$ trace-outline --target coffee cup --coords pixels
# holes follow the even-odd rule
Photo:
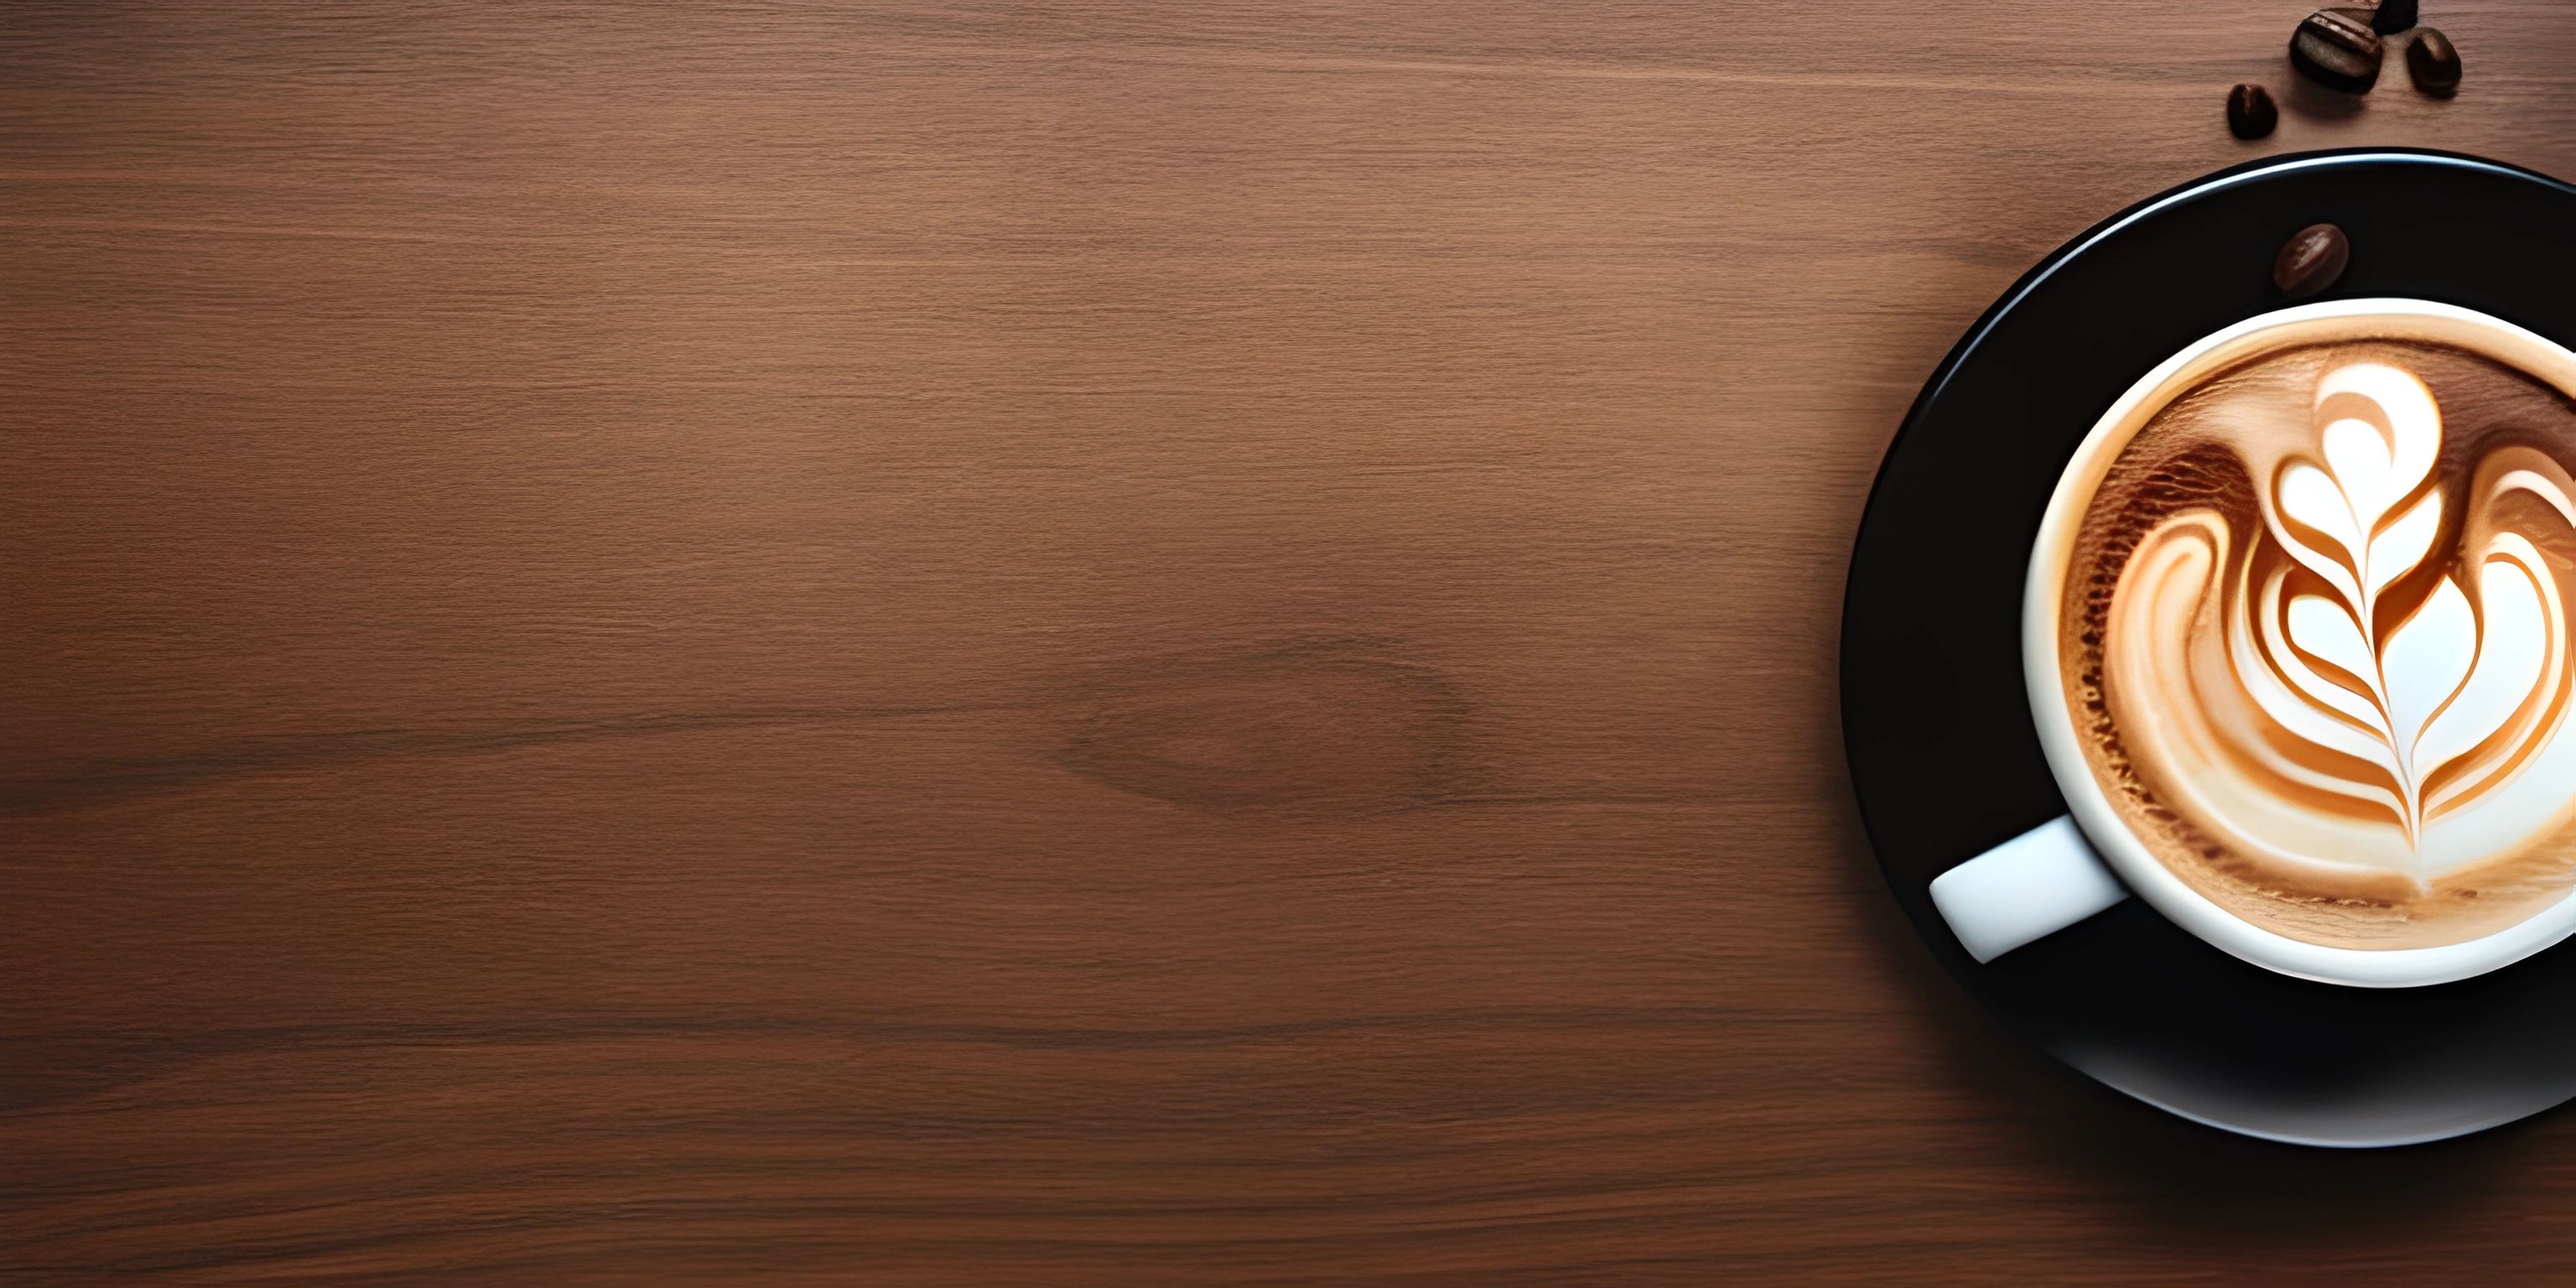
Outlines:
[[[1931,884],[1934,905],[1973,958],[1989,961],[2135,896],[2183,929],[2241,959],[2294,977],[2365,988],[2434,985],[2499,969],[2576,934],[2576,652],[2569,643],[2576,556],[2576,353],[2530,330],[2464,307],[2383,297],[2303,305],[2247,319],[2188,346],[2136,382],[2095,423],[2060,476],[2031,551],[2023,602],[2022,661],[2038,738],[2068,813],[1945,872]]]

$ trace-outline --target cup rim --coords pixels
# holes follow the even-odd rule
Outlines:
[[[2366,987],[2413,987],[2457,981],[2505,967],[2576,934],[2576,893],[2505,929],[2462,943],[2405,949],[2359,949],[2313,944],[2258,927],[2226,911],[2158,862],[2117,814],[2084,757],[2058,671],[2059,580],[2072,551],[2072,532],[2118,453],[2157,411],[2209,373],[2314,332],[2321,340],[2347,319],[2365,316],[2392,318],[2389,337],[2445,341],[2476,330],[2476,351],[2495,356],[2576,398],[2576,352],[2512,322],[2463,307],[2415,298],[2377,297],[2298,305],[2244,319],[2184,347],[2131,385],[2095,422],[2060,473],[2032,547],[2025,580],[2022,646],[2026,688],[2045,759],[2079,827],[2132,891],[2188,932],[2244,960],[2280,973],[2326,983]]]

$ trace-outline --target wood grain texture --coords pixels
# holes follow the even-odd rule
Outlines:
[[[2039,255],[2136,197],[2261,152],[2361,142],[2442,146],[2576,175],[2576,10],[2553,0],[2428,5],[2468,63],[2455,101],[2388,84],[2356,109],[2285,91],[2290,7],[2241,3],[1148,5],[27,5],[0,9],[0,1278],[13,1284],[721,1282],[947,1284],[2184,1281],[2576,1273],[2576,1115],[2443,1146],[2356,1158],[2253,1145],[2158,1117],[2015,1046],[1955,991],[1894,912],[1859,836],[1836,738],[1833,640],[1847,549],[1874,466],[1916,388],[1961,329]],[[2224,133],[2223,93],[2250,78],[2285,92],[2280,134],[2249,146]]]

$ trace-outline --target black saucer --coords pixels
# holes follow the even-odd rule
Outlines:
[[[2497,163],[2441,153],[2378,149],[2305,154],[2241,165],[2145,202],[2088,231],[2035,267],[1969,330],[1928,382],[1884,461],[1861,526],[1848,581],[1841,646],[1843,734],[1864,823],[1895,895],[1938,958],[2009,1026],[2102,1083],[2185,1117],[2248,1135],[2324,1145],[2377,1146],[2441,1139],[2513,1121],[2576,1097],[2576,942],[2470,981],[2428,988],[2371,991],[2299,981],[2242,962],[2194,938],[2136,899],[1982,967],[1965,954],[1932,907],[1927,886],[1937,874],[2065,811],[2035,736],[2021,676],[2018,615],[2029,547],[2060,471],[2103,410],[2138,377],[2186,345],[2229,324],[2288,304],[2269,281],[2273,254],[2296,229],[2326,220],[2344,227],[2353,247],[2348,271],[2321,299],[2400,295],[2464,305],[2576,344],[2576,187]]]

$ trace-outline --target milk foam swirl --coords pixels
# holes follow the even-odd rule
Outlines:
[[[2418,889],[2564,828],[2576,794],[2576,659],[2571,659],[2571,592],[2548,552],[2576,550],[2576,480],[2550,455],[2520,443],[2495,444],[2463,472],[2436,469],[2444,450],[2443,412],[2422,378],[2386,361],[2329,365],[2318,377],[2304,434],[2242,436],[2229,443],[2253,486],[2257,523],[2232,523],[2218,507],[2177,508],[2143,535],[2125,563],[2101,630],[2102,689],[2129,757],[2154,780],[2156,795],[2219,848],[2283,872],[2399,875]]]

